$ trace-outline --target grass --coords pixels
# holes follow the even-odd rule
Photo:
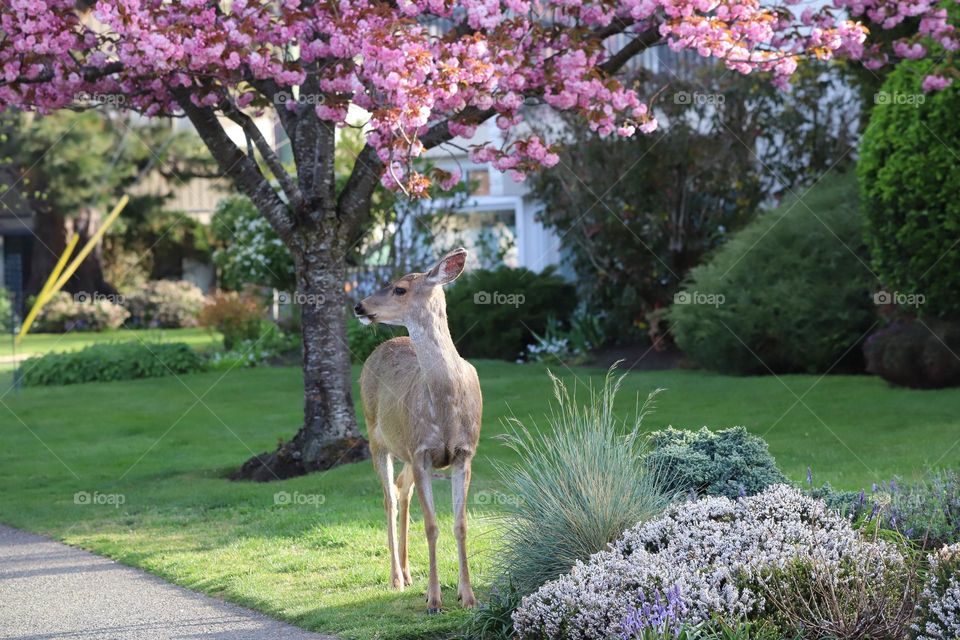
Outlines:
[[[411,560],[415,585],[401,593],[389,590],[382,497],[371,464],[351,465],[320,474],[267,484],[231,483],[224,476],[250,454],[274,448],[278,438],[291,436],[301,417],[300,372],[294,368],[265,368],[115,383],[27,389],[0,399],[0,522],[46,534],[142,568],[177,583],[254,608],[302,626],[350,638],[415,638],[450,635],[466,617],[456,604],[456,568],[448,481],[435,480],[441,518],[440,575],[447,612],[439,616],[425,615],[426,551],[418,509],[414,513]],[[862,376],[725,377],[702,372],[681,370],[629,374],[616,406],[625,415],[634,409],[635,396],[664,386],[656,412],[647,418],[645,428],[743,425],[766,438],[785,473],[800,481],[810,465],[817,481],[855,489],[895,474],[908,476],[928,465],[960,467],[960,390],[918,391],[891,388],[877,378]],[[543,417],[552,388],[543,366],[477,362],[485,398],[484,426],[470,499],[472,571],[480,595],[491,580],[499,537],[493,521],[494,464],[515,461],[514,454],[495,437],[504,431],[500,420],[509,415]],[[601,383],[604,371],[579,369],[562,376],[569,385],[576,378]],[[75,504],[75,492],[95,494],[94,504]],[[291,504],[275,504],[277,491],[292,497]]]
[[[140,330],[128,329],[107,330],[102,332],[71,332],[62,334],[32,333],[26,335],[16,349],[18,355],[26,354],[33,355],[55,351],[74,351],[95,343],[138,340],[151,341],[168,341],[185,342],[196,348],[208,348],[219,343],[220,337],[202,328],[190,328],[186,329],[144,329]],[[0,358],[9,357],[14,353],[11,336],[3,336],[0,340]]]
[[[221,336],[201,328],[188,328],[186,329],[119,329],[100,332],[71,332],[60,334],[41,333],[37,334],[27,334],[21,342],[15,346],[11,335],[0,335],[0,387],[5,390],[10,384],[12,379],[10,373],[15,367],[12,357],[32,356],[52,352],[76,351],[96,343],[136,341],[153,342],[183,342],[199,350],[211,349],[221,345]]]

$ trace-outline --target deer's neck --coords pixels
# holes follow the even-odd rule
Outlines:
[[[408,326],[408,332],[413,343],[423,378],[434,402],[443,402],[452,395],[458,387],[461,360],[456,349],[449,330],[444,300],[442,294],[431,299],[418,322]]]

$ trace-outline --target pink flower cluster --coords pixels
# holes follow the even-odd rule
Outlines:
[[[0,8],[0,106],[46,111],[63,107],[88,94],[123,94],[125,106],[150,115],[179,112],[177,94],[187,91],[194,104],[223,111],[227,108],[313,110],[319,118],[343,124],[352,103],[371,113],[368,138],[385,164],[384,183],[421,194],[431,181],[410,170],[409,160],[424,152],[421,137],[437,126],[465,139],[474,135],[478,121],[492,115],[500,129],[514,129],[523,121],[523,105],[531,101],[582,115],[592,129],[604,135],[629,136],[653,131],[658,125],[644,98],[603,69],[619,48],[638,38],[718,59],[739,72],[769,71],[778,85],[787,82],[801,56],[866,58],[874,66],[891,57],[914,58],[926,55],[929,41],[953,52],[957,47],[956,31],[933,0],[834,0],[834,6],[795,14],[790,6],[765,6],[758,0],[375,0],[234,0],[230,3],[211,3],[204,0],[100,0],[85,13],[71,0],[6,0]],[[556,152],[534,136],[501,148],[479,144],[472,153],[519,178],[527,171],[558,162]],[[889,52],[866,43],[867,31],[862,24],[833,17],[839,8],[852,18],[865,17],[889,29],[908,18],[920,20],[918,35],[895,43]],[[949,83],[948,77],[931,76],[924,85],[935,90]],[[312,95],[304,95],[304,81],[312,73],[319,79]]]

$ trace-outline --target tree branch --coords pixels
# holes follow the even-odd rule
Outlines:
[[[268,220],[281,238],[288,243],[292,240],[295,225],[286,205],[273,188],[254,160],[242,152],[226,133],[213,110],[208,107],[198,107],[190,100],[190,91],[181,87],[171,91],[224,173],[231,178],[235,186],[248,196]]]
[[[248,138],[252,140],[261,156],[280,185],[294,211],[300,210],[304,202],[303,194],[284,168],[276,154],[264,138],[262,133],[251,118],[233,105],[228,103],[224,107],[224,114],[230,119],[241,127]]]
[[[631,59],[662,40],[658,27],[654,26],[639,34],[629,42],[619,51],[598,66],[599,70],[608,75],[613,75],[618,71]]]

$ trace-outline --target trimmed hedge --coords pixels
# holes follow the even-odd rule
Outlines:
[[[17,373],[23,386],[44,386],[137,379],[198,372],[207,368],[203,357],[184,343],[157,343],[123,342],[92,345],[75,352],[51,353],[28,359],[19,368]]]
[[[875,270],[886,288],[893,292],[924,295],[925,301],[916,311],[921,315],[945,317],[960,315],[960,251],[955,244],[960,237],[960,173],[956,154],[960,144],[960,82],[938,92],[924,93],[921,83],[936,60],[902,61],[885,81],[880,95],[886,97],[874,107],[860,146],[858,167],[863,209],[866,220],[866,237]]]
[[[879,375],[888,381],[898,385],[916,388],[940,388],[960,385],[960,362],[956,355],[960,350],[960,322],[933,319],[897,321],[872,334],[865,343],[863,348],[868,372]]]
[[[859,350],[854,348],[874,321],[875,311],[871,296],[877,284],[866,264],[868,258],[862,235],[862,220],[858,210],[858,189],[852,174],[826,178],[803,196],[803,203],[789,200],[776,209],[761,215],[717,250],[706,264],[696,267],[666,316],[677,343],[694,362],[708,369],[734,374],[805,373],[859,369]]]

